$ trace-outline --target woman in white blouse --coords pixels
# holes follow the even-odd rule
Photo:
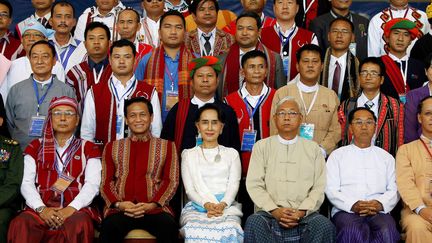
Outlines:
[[[186,193],[190,201],[186,204],[182,211],[180,218],[181,232],[186,242],[200,241],[201,242],[243,242],[243,231],[240,224],[242,214],[241,209],[241,205],[235,201],[241,175],[241,165],[238,152],[232,148],[228,148],[218,144],[218,137],[222,132],[224,124],[224,116],[218,107],[213,104],[207,104],[200,108],[197,115],[196,124],[198,131],[202,138],[202,144],[191,149],[186,149],[182,153],[181,173]]]

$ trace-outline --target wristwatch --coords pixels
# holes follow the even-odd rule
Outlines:
[[[40,214],[44,211],[45,207],[46,206],[41,206],[35,209],[35,211],[39,214]]]

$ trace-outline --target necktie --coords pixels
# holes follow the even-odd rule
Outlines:
[[[335,94],[339,95],[338,90],[339,92],[339,83],[340,81],[341,67],[340,65],[336,60],[335,67],[333,78],[332,89],[337,93]]]
[[[372,109],[372,108],[374,105],[375,104],[371,101],[369,100],[364,104],[365,108]]]
[[[46,27],[47,19],[45,17],[41,17],[36,20],[43,25],[45,27]]]
[[[405,75],[406,65],[406,61],[401,61],[401,63],[402,75]]]
[[[209,36],[205,36],[204,34],[202,35],[205,40],[204,46],[205,50],[205,54],[204,52],[205,55],[210,55],[211,49],[211,45],[209,41],[212,35],[210,34]]]

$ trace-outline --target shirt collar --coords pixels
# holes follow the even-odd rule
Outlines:
[[[395,56],[391,53],[390,54],[390,51],[388,55],[395,61],[401,62],[402,61],[408,61],[409,55],[407,54],[405,54],[405,56],[399,59],[399,58]]]
[[[381,93],[379,91],[378,94],[371,100],[374,104],[375,105],[378,107],[379,99]],[[363,104],[367,102],[368,100],[369,102],[369,100],[363,92],[362,92],[359,98],[360,100]]]
[[[164,57],[169,59],[170,60],[174,61],[172,62],[179,61],[179,56],[180,52],[179,50],[176,54],[175,58],[173,60],[165,51],[164,53]]]
[[[295,30],[296,26],[295,21],[293,24],[289,29],[284,32],[282,32],[280,25],[278,22],[276,22],[275,27],[277,32],[282,34],[284,37],[288,37],[289,33],[290,33]]]
[[[184,7],[187,7],[188,5],[185,0],[181,0],[181,2],[177,5],[172,4],[170,1],[165,1],[165,8],[172,9],[176,10]]]
[[[431,148],[432,148],[432,140],[428,138],[422,134],[421,133],[420,139]]]
[[[319,88],[319,84],[317,83],[313,86],[308,86],[304,84],[300,81],[300,78],[297,83],[297,85],[300,91],[307,93],[311,93],[317,91]]]
[[[398,9],[391,4],[390,5],[390,10],[395,11],[406,11],[407,7],[408,9],[408,4],[403,7],[402,9]]]
[[[210,100],[206,101],[203,101],[199,99],[199,98],[194,95],[192,99],[191,98],[191,103],[198,106],[198,108],[200,108],[206,104],[210,103],[214,103],[215,101],[214,97],[213,96]]]
[[[331,15],[334,15],[332,16],[336,18],[341,17],[350,19],[351,17],[351,13],[350,11],[347,15],[343,16],[336,13],[331,9],[330,11]]]
[[[54,137],[55,141],[55,146],[61,149],[67,148],[70,144],[74,138],[74,135],[71,135],[66,141],[64,146],[61,147],[58,143],[56,139]]]
[[[91,16],[92,18],[97,17],[103,18],[106,17],[111,17],[111,16],[116,14],[116,11],[118,11],[118,9],[124,9],[125,7],[122,3],[120,0],[119,3],[110,10],[110,12],[109,12],[104,16],[101,14],[100,14],[98,6],[95,10],[92,16]]]
[[[35,12],[33,15],[34,18],[37,19],[44,17],[47,21],[51,18],[51,12],[49,12],[43,16],[38,16]]]
[[[54,42],[55,45],[60,47],[60,48],[69,46],[70,45],[77,47],[78,45],[76,41],[70,33],[70,37],[68,43],[62,46],[59,45],[55,37],[55,35],[51,35],[48,39]]]
[[[250,95],[246,88],[246,80],[245,83],[244,81],[240,90],[241,95],[243,99],[249,96],[252,97],[254,96]],[[264,95],[268,92],[268,88],[266,84],[264,83],[263,82],[263,87],[260,94],[257,96],[261,96],[260,97],[263,95]]]
[[[52,74],[47,80],[38,80],[34,78],[33,73],[32,75],[32,79],[36,82],[42,85],[42,87],[45,85],[50,84],[52,82],[53,78]]]
[[[283,138],[278,134],[278,136],[277,134],[278,140],[281,144],[286,145],[290,145],[295,144],[298,140],[298,136],[297,136],[294,138],[290,140],[287,140]]]
[[[201,38],[203,34],[206,36],[211,35],[211,38],[214,38],[216,34],[216,26],[211,32],[207,34],[202,31],[198,28],[197,29],[199,38]]]
[[[114,86],[119,86],[119,85],[123,86],[122,82],[118,79],[116,78],[114,74],[111,77],[112,83],[113,81]],[[126,88],[131,86],[134,82],[136,78],[135,79],[135,75],[132,75],[131,79],[129,79],[126,83]]]
[[[88,63],[91,70],[94,69],[96,69],[98,71],[103,67],[107,66],[109,62],[108,57],[105,58],[105,59],[98,63],[95,63],[89,56],[88,61]]]
[[[341,56],[339,57],[338,58],[332,55],[331,55],[330,59],[330,63],[331,65],[335,65],[335,64],[337,60],[339,64],[344,64],[346,62],[348,51],[346,52]]]
[[[365,148],[361,148],[356,145],[355,146],[354,140],[351,145],[352,145],[354,149],[364,152],[368,152],[370,150],[375,146],[373,145],[371,144],[373,143],[369,144],[371,145]]]

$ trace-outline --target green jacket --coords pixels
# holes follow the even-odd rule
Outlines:
[[[23,154],[19,145],[17,141],[0,136],[0,208],[5,208],[20,209],[21,205],[21,201],[20,188],[22,181],[23,177],[24,163]]]

